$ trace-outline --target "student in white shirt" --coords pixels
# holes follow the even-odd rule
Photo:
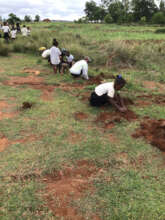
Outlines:
[[[58,66],[59,68],[60,60],[61,52],[59,48],[58,47],[58,43],[57,41],[53,41],[53,45],[50,50],[50,61],[53,67],[54,72],[56,75],[57,71]]]
[[[77,62],[70,68],[70,74],[71,72],[72,76],[77,77],[81,76],[85,79],[87,80],[89,79],[88,74],[88,63],[91,61],[89,57],[85,57],[85,59],[83,60],[81,60]]]
[[[21,30],[22,36],[26,36],[25,37],[28,35],[28,31],[25,25],[23,25],[23,28]]]
[[[6,22],[5,21],[3,26],[2,29],[4,33],[4,38],[8,43],[10,36],[9,37],[10,29]]]
[[[11,34],[11,39],[14,40],[16,39],[17,29],[13,28],[12,27]]]
[[[72,67],[74,60],[74,56],[71,54],[70,53],[68,50],[66,53],[66,60],[69,67],[70,69]]]
[[[104,105],[107,103],[111,104],[117,108],[120,112],[124,112],[128,110],[124,104],[123,100],[117,92],[125,86],[126,82],[122,77],[121,75],[118,75],[115,80],[115,82],[104,83],[99,85],[95,88],[95,90],[91,95],[90,99],[90,103],[92,106],[96,106],[99,107]]]

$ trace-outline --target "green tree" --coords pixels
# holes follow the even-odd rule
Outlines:
[[[109,14],[107,14],[104,19],[105,23],[109,24],[112,23],[113,23],[113,19],[111,15]]]
[[[109,13],[112,17],[114,22],[117,22],[120,16],[120,20],[122,20],[123,17],[123,20],[126,15],[126,12],[125,12],[123,4],[118,0],[116,0],[116,1],[110,4],[108,8]]]
[[[40,16],[38,15],[36,15],[34,20],[35,22],[39,22],[40,20]]]
[[[31,22],[32,20],[30,15],[25,15],[24,20],[26,22]]]
[[[98,21],[97,22],[99,21],[103,21],[106,14],[106,12],[104,8],[100,6],[101,7],[97,6],[96,2],[93,1],[93,0],[89,2],[86,2],[85,8],[84,12],[85,11],[86,16],[89,21],[96,21],[94,22]]]
[[[161,13],[162,11],[165,15],[165,1],[163,0],[161,0],[159,7]]]
[[[9,19],[8,17],[7,21],[9,24],[13,24],[21,21],[20,18],[18,18],[15,14],[11,13],[8,15]]]
[[[165,16],[163,12],[158,12],[154,14],[152,18],[152,22],[155,24],[165,24]]]
[[[154,14],[155,13],[159,10],[158,9],[154,1],[155,0],[132,0],[132,9],[134,16],[134,20],[136,21],[140,21],[141,17],[145,16],[148,22]]]

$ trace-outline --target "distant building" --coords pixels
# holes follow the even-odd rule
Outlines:
[[[44,19],[43,22],[51,22],[51,20],[49,19]]]

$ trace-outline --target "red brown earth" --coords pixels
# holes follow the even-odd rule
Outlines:
[[[158,120],[154,120],[150,119],[140,124],[140,128],[136,130],[136,131],[132,136],[135,138],[143,137],[152,145],[158,148],[162,151],[165,152],[165,120],[163,119]]]
[[[48,206],[52,211],[56,217],[62,218],[66,220],[85,220],[85,219],[71,203],[83,197],[85,192],[85,191],[90,190],[91,194],[92,193],[94,189],[92,181],[92,178],[97,174],[98,170],[94,164],[95,163],[93,163],[89,161],[84,160],[77,162],[77,163],[74,167],[66,168],[65,169],[61,171],[57,171],[52,174],[45,177],[43,181],[45,182],[47,186],[46,189],[45,198]],[[94,215],[89,217],[92,220],[100,220],[100,218]]]
[[[75,119],[78,120],[83,120],[88,118],[88,115],[82,112],[76,112],[74,115]]]

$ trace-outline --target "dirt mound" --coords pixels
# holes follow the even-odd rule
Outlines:
[[[75,119],[78,120],[83,120],[88,118],[88,115],[82,112],[76,112],[74,115]]]
[[[129,110],[126,111],[128,112],[122,113],[117,111],[115,112],[104,112],[100,113],[95,122],[98,123],[104,124],[103,125],[103,127],[106,128],[110,129],[114,127],[115,125],[115,123],[119,123],[124,119],[130,122],[136,120],[138,117],[133,111]]]
[[[32,107],[33,105],[33,103],[25,102],[24,101],[21,108],[24,109],[28,109]]]
[[[140,124],[140,128],[136,130],[136,131],[132,136],[135,138],[143,137],[149,141],[149,143],[156,147],[160,149],[160,150],[165,152],[165,121],[164,119],[158,120],[152,120],[150,119],[145,122]]]
[[[100,73],[99,75],[95,76],[89,76],[89,80],[85,83],[88,85],[97,84],[103,83],[101,82],[105,79],[115,79],[115,76],[111,74],[107,75],[103,74],[105,73]]]
[[[148,89],[154,90],[155,89],[159,90],[160,92],[165,91],[165,86],[162,84],[157,82],[151,81],[143,81],[143,86]]]
[[[34,73],[35,75],[39,75],[40,73],[40,71],[35,69],[25,68],[23,70],[24,73]]]
[[[60,217],[67,220],[86,220],[77,212],[79,211],[75,209],[71,203],[74,200],[81,198],[86,190],[89,189],[92,191],[92,183],[91,178],[96,174],[98,170],[97,169],[93,163],[85,160],[78,162],[75,167],[67,168],[61,171],[58,171],[52,174],[53,175],[48,175],[44,178],[44,182],[47,184],[45,197],[49,208],[51,209],[55,216],[60,218]],[[96,219],[96,217],[94,218],[89,218],[92,220],[92,219]]]

